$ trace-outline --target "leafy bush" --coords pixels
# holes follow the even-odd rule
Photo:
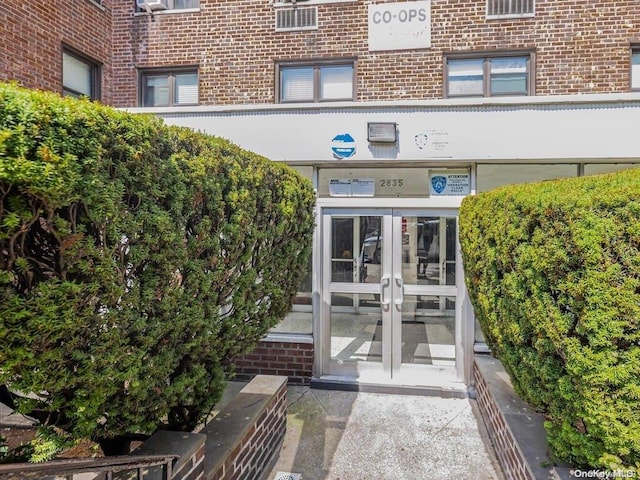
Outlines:
[[[2,463],[7,455],[8,453],[8,447],[6,443],[6,439],[0,434],[0,463]]]
[[[467,287],[475,310],[488,344],[510,374],[514,388],[526,401],[547,415],[546,427],[551,448],[558,458],[585,467],[616,468],[622,466],[638,467],[640,458],[640,168],[612,174],[505,187],[465,199],[460,210],[460,234]]]
[[[134,433],[151,433],[160,426],[191,431],[208,413],[224,389],[224,374],[238,355],[248,350],[289,311],[311,249],[314,197],[311,185],[293,170],[243,150],[222,139],[167,125],[153,116],[132,115],[95,104],[0,83],[0,383],[8,384],[13,391],[34,392],[38,398],[16,398],[20,411],[34,414],[76,436],[105,440]]]

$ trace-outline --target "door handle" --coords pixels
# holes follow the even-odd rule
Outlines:
[[[396,298],[394,302],[394,304],[399,306],[403,304],[404,298],[403,299],[404,295],[403,289],[404,291],[403,279],[401,274],[394,275],[394,279],[398,288],[399,294]]]
[[[390,304],[390,300],[386,298],[385,297],[385,289],[389,288],[390,286],[390,277],[389,275],[385,275],[381,278],[380,291],[380,304],[386,306]]]

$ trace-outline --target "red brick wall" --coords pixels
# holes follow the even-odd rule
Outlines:
[[[263,477],[276,462],[286,431],[287,402],[286,404],[287,382],[281,377],[258,377],[260,385],[250,383],[201,431],[208,436],[207,442],[205,466],[205,479],[210,480],[255,480]],[[279,384],[275,391],[270,389]]]
[[[54,2],[5,0],[0,8],[0,80],[16,79],[26,86],[61,91],[61,53],[63,42],[105,65],[102,74],[102,101],[119,106],[136,106],[138,101],[137,69],[162,66],[198,65],[201,73],[201,104],[273,103],[275,99],[274,63],[279,60],[353,57],[357,59],[357,101],[438,98],[443,96],[443,53],[531,48],[536,54],[536,94],[566,94],[629,91],[629,43],[640,42],[640,11],[636,0],[537,0],[535,18],[487,20],[485,16],[485,0],[453,0],[432,2],[432,48],[418,51],[367,52],[367,2],[318,4],[319,30],[303,32],[275,32],[273,0],[201,0],[201,12],[151,16],[134,14],[135,0],[104,0],[101,8],[90,0],[58,0]]]
[[[57,0],[53,1],[35,0],[3,0],[0,5],[0,80],[16,80],[26,87],[43,89],[62,92],[62,47],[63,43],[102,64],[102,99],[106,104],[111,102],[111,6],[112,0],[104,0],[104,6],[98,6],[90,0]]]
[[[432,2],[432,48],[418,51],[367,52],[367,7],[370,2],[330,3],[318,5],[319,29],[314,31],[279,33],[274,32],[274,9],[271,0],[201,0],[201,12],[153,16],[133,15],[134,6],[131,0],[116,0],[114,8],[114,68],[116,75],[114,103],[119,106],[135,106],[137,102],[136,68],[163,66],[199,65],[201,77],[201,104],[274,103],[274,62],[282,60],[357,57],[357,101],[440,98],[443,94],[443,53],[532,48],[536,53],[536,94],[562,94],[629,91],[630,42],[640,40],[640,11],[637,0],[536,0],[536,17],[504,20],[486,20],[485,15],[486,0],[453,0]]]
[[[478,407],[492,443],[494,444],[495,452],[497,458],[499,462],[506,480],[535,480],[528,470],[525,459],[522,456],[516,442],[511,433],[507,425],[506,421],[477,365],[474,362],[473,373],[476,390]]]
[[[235,364],[236,368],[235,372],[238,378],[248,378],[258,374],[287,376],[290,384],[301,384],[306,385],[310,383],[313,370],[313,357],[314,351],[313,344],[309,343],[278,342],[262,341],[252,352],[236,360]]]

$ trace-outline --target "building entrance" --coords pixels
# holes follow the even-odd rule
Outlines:
[[[461,310],[457,292],[462,291],[457,236],[457,211],[453,209],[356,209],[326,208],[322,214],[322,270],[321,335],[322,375],[355,382],[419,386],[443,386],[459,380]]]

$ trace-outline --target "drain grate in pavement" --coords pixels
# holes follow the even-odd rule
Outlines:
[[[274,478],[274,480],[302,480],[302,475],[298,473],[281,472],[277,472]]]

